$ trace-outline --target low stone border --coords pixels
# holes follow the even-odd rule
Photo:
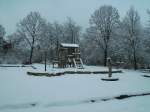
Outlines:
[[[101,78],[101,80],[106,81],[118,81],[120,79],[118,78]]]
[[[150,75],[141,75],[144,77],[150,78]]]
[[[37,68],[32,65],[0,65],[0,67],[33,67],[31,68],[35,69]]]
[[[64,72],[50,73],[46,72],[42,73],[41,71],[41,73],[35,72],[27,72],[28,75],[41,76],[46,76],[50,77],[55,76],[59,76],[67,74],[108,74],[108,71],[93,71],[95,72],[89,71],[64,71]],[[112,71],[112,73],[122,73],[122,71],[120,70],[116,71]]]
[[[146,92],[148,93],[144,93],[134,94],[124,94],[110,98],[105,98],[100,100],[105,101],[107,101],[115,99],[120,100],[126,99],[132,97],[145,96],[146,96],[150,95],[150,92]]]
[[[108,71],[93,71],[95,72],[91,72],[94,74],[108,74]],[[117,71],[112,71],[112,73],[122,73],[122,71],[120,70],[115,70]]]
[[[64,75],[63,71],[62,73],[43,73],[31,72],[27,72],[28,75],[39,76],[48,76],[46,77],[59,76]]]

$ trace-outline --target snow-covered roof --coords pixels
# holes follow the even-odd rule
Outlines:
[[[80,46],[77,44],[64,43],[61,43],[61,46],[64,47],[77,48]]]

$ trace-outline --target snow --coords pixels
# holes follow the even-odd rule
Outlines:
[[[114,82],[110,82],[102,81],[101,78],[106,77],[107,74],[68,74],[60,76],[54,77],[43,77],[30,76],[26,74],[26,72],[34,69],[30,67],[0,67],[0,112],[145,112],[150,110],[149,103],[150,105],[150,96],[145,96],[130,98],[122,100],[112,100],[104,102],[105,101],[101,101],[93,103],[85,102],[93,99],[110,98],[118,95],[125,94],[132,94],[137,93],[150,92],[150,78],[146,78],[141,76],[150,73],[143,73],[139,71],[123,70],[123,73],[117,73],[112,76],[117,77],[121,80]],[[86,66],[87,69],[102,70],[108,69],[104,67]],[[38,68],[39,71],[44,69],[44,65],[40,64],[33,65]],[[48,71],[56,71],[61,70],[56,68],[54,69],[48,66]]]
[[[61,46],[65,47],[69,47],[78,48],[80,46],[77,44],[73,44],[65,43],[61,43]]]
[[[56,68],[58,67],[54,68],[53,69],[52,65],[47,65],[48,70],[47,68],[46,72],[45,72],[44,65],[42,68],[40,64],[33,64],[39,69],[30,69],[29,72],[40,73],[51,73],[55,74],[56,73],[61,73],[62,71],[62,73],[66,71],[71,71],[78,72],[76,71],[83,72],[89,72],[87,71],[93,72],[104,71],[108,71],[108,68],[104,67],[90,66],[88,66],[84,65],[84,69],[72,68]],[[117,69],[113,69],[113,71],[117,71]]]

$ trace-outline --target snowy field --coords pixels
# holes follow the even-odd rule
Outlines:
[[[88,101],[106,98],[111,98],[119,95],[126,94],[136,94],[141,93],[150,92],[150,78],[146,78],[141,76],[150,73],[143,73],[139,71],[123,70],[123,73],[119,73],[113,74],[114,77],[118,77],[120,79],[119,81],[111,82],[102,81],[101,78],[106,77],[106,74],[68,74],[61,76],[52,77],[48,77],[42,76],[43,77],[34,76],[30,76],[25,73],[34,68],[28,67],[0,67],[0,112],[150,112],[150,96],[145,96],[133,97],[121,100],[114,99],[107,101],[90,102]],[[39,70],[43,70],[45,65],[35,65]],[[97,69],[106,70],[106,68],[102,67],[95,67]],[[57,69],[47,68],[49,70],[55,70]],[[94,67],[93,65],[89,69]]]

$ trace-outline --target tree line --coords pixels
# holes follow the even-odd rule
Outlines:
[[[17,63],[19,62],[24,63],[43,62],[43,52],[47,50],[48,56],[48,60],[50,61],[54,59],[57,54],[58,44],[63,42],[64,43],[75,43],[80,44],[81,53],[84,63],[89,64],[97,65],[102,65],[106,66],[107,58],[110,57],[114,63],[121,62],[119,63],[124,63],[124,67],[137,69],[143,67],[149,67],[150,61],[150,18],[149,19],[146,26],[141,24],[140,16],[138,12],[134,7],[130,7],[125,16],[121,19],[119,14],[118,9],[110,5],[104,5],[95,10],[91,16],[89,20],[90,25],[83,33],[82,27],[75,22],[72,18],[68,18],[64,23],[60,23],[56,21],[52,23],[47,21],[46,19],[41,16],[39,12],[30,12],[24,19],[17,23],[17,29],[12,35],[5,36],[5,28],[0,24],[0,54],[1,58],[0,62],[4,64],[4,60],[7,60],[7,63]],[[2,49],[3,43],[5,40],[13,46],[11,49],[6,50]],[[150,17],[150,12],[148,9],[146,14]]]

